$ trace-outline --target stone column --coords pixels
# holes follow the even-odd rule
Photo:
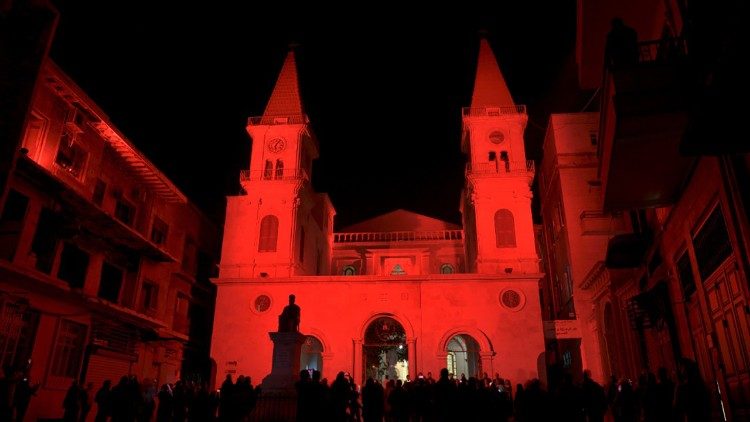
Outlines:
[[[416,380],[417,369],[416,348],[416,339],[407,339],[408,367],[408,371],[411,381]]]
[[[363,343],[363,339],[353,339],[354,354],[353,365],[351,372],[357,385],[363,385],[364,380],[362,379],[363,375],[363,349],[362,351]]]

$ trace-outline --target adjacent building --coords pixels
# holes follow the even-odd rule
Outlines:
[[[106,378],[116,384],[123,375],[132,375],[161,384],[183,378],[205,380],[211,375],[208,348],[215,290],[208,279],[213,273],[219,244],[217,228],[115,127],[103,111],[55,64],[47,60],[42,67],[26,122],[25,133],[16,150],[16,166],[9,178],[7,195],[0,219],[0,365],[25,374],[40,387],[26,415],[31,418],[61,418],[62,400],[73,380],[99,388]]]

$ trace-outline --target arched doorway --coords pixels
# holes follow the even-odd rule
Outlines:
[[[472,337],[466,334],[460,334],[451,338],[446,345],[446,367],[451,374],[452,372],[457,379],[463,374],[468,378],[473,376],[477,377],[482,376],[482,373],[479,343]]]
[[[300,369],[316,370],[322,373],[323,367],[323,361],[322,356],[323,350],[323,346],[320,340],[313,336],[307,336],[301,348],[300,363]]]
[[[376,380],[383,381],[387,375],[389,379],[398,379],[405,380],[408,373],[408,349],[405,331],[402,325],[394,319],[389,317],[380,317],[371,322],[365,332],[363,347],[363,365],[364,379],[371,377]]]

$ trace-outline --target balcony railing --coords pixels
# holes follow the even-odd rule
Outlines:
[[[462,110],[464,117],[489,117],[505,115],[522,114],[526,113],[526,105],[515,105],[513,106],[491,107],[464,107]]]
[[[436,231],[405,231],[383,232],[363,232],[341,233],[334,233],[334,243],[340,243],[371,242],[390,242],[413,241],[448,240],[463,240],[463,230],[438,230]]]
[[[294,124],[307,124],[309,120],[306,114],[300,114],[298,115],[272,116],[256,116],[248,118],[248,125],[271,125]]]
[[[535,170],[535,165],[533,160],[519,161],[507,161],[497,160],[492,162],[480,163],[467,163],[465,171],[466,175],[513,175],[533,173]]]
[[[285,169],[282,171],[272,170],[268,171],[264,170],[242,170],[240,174],[240,183],[251,181],[284,181],[305,180],[309,180],[309,177],[307,173],[304,169]]]

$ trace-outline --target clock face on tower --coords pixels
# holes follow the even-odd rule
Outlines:
[[[274,153],[278,153],[284,150],[286,146],[286,141],[282,138],[274,138],[268,142],[268,147],[269,151]]]
[[[494,144],[499,144],[503,142],[505,138],[505,136],[503,132],[499,130],[493,130],[489,135],[489,140]]]

